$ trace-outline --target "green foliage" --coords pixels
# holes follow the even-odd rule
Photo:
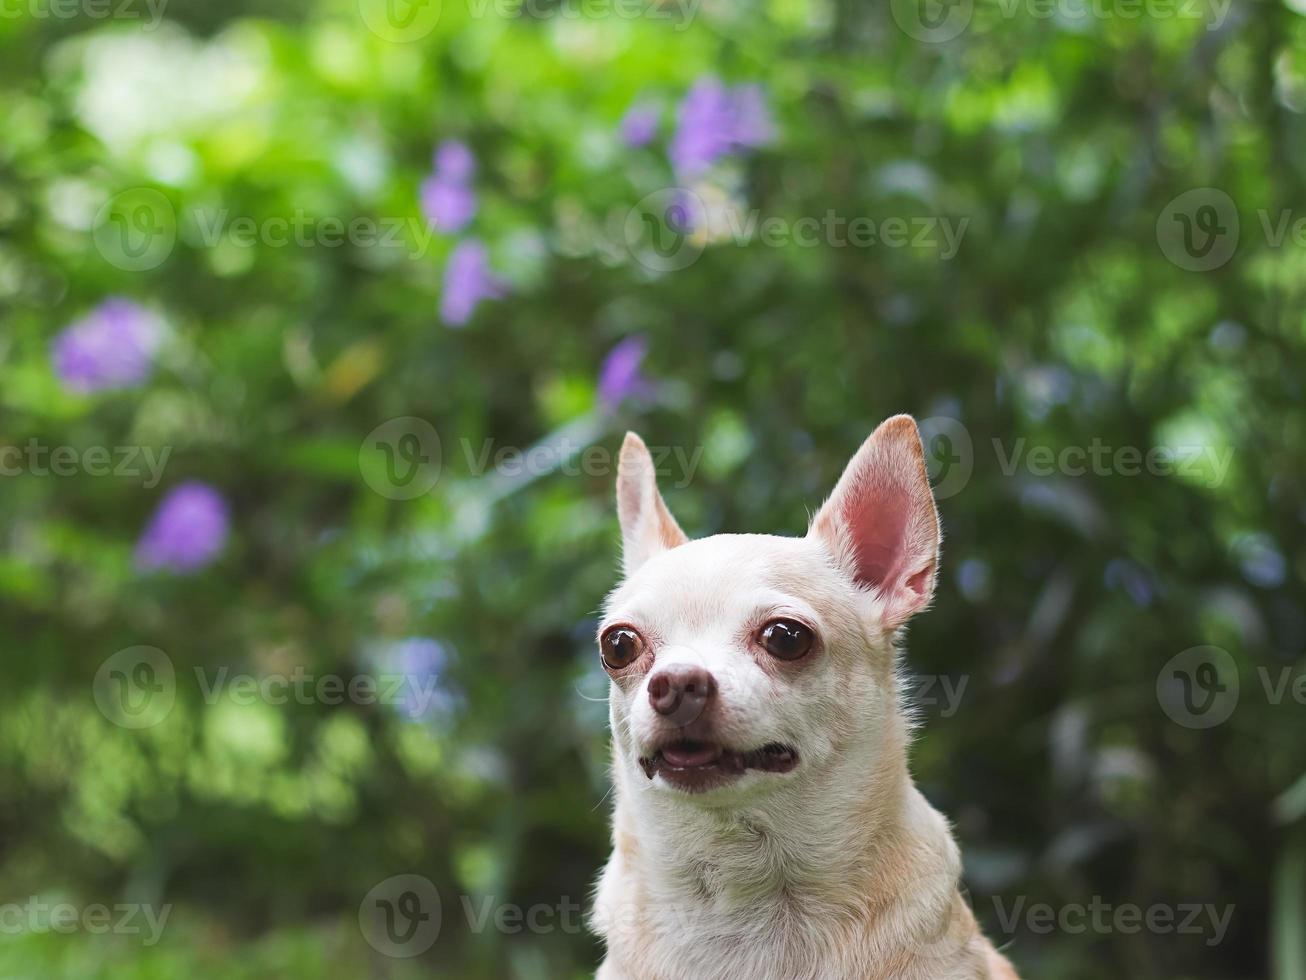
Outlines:
[[[1028,977],[1248,977],[1301,975],[1303,703],[1267,694],[1262,678],[1306,670],[1303,241],[1274,230],[1305,198],[1306,20],[1278,3],[1220,5],[1107,5],[966,3],[967,28],[938,44],[902,29],[914,5],[789,0],[649,8],[625,18],[606,5],[444,3],[424,36],[403,44],[376,33],[372,0],[166,4],[163,19],[96,16],[89,0],[67,17],[27,0],[0,19],[0,447],[144,447],[169,454],[161,478],[46,474],[25,463],[0,478],[0,901],[174,905],[161,939],[0,929],[0,975],[54,977],[572,977],[593,969],[599,948],[581,929],[474,930],[461,897],[521,907],[585,901],[607,849],[606,686],[592,649],[596,610],[617,571],[611,457],[627,427],[671,453],[661,484],[689,533],[747,530],[797,534],[874,423],[897,411],[961,423],[970,475],[939,495],[947,535],[939,596],[908,638],[908,668],[968,683],[955,714],[924,703],[914,769],[926,794],[957,822],[975,912]],[[89,395],[68,391],[50,365],[54,336],[111,295],[132,298],[167,324],[153,374],[143,386]],[[777,137],[688,182],[667,161],[677,102],[705,75],[766,85]],[[205,696],[217,676],[372,676],[418,636],[440,644],[439,702],[421,719],[362,698]],[[231,533],[219,560],[193,575],[143,574],[132,555],[163,495],[189,479],[212,484],[230,504]],[[1017,895],[1031,905],[1212,903],[1234,907],[1227,936],[1000,928]],[[417,961],[385,958],[367,944],[358,909],[371,888],[396,873],[425,875],[443,897],[441,938]],[[152,728],[122,728],[96,705],[96,676],[111,654],[142,645],[163,650],[175,671],[175,704]],[[1227,722],[1200,730],[1175,722],[1157,680],[1181,651],[1210,644],[1229,652],[1242,695]],[[465,233],[432,231],[419,204],[435,146],[463,138],[476,154],[479,212]],[[439,432],[440,480],[416,500],[393,499],[368,434],[410,416]],[[683,242],[686,267],[659,272],[639,236],[641,199],[687,182],[712,217]],[[506,292],[456,329],[438,316],[448,256],[468,236],[482,239]],[[1183,193],[1206,186],[1227,195],[1239,224],[1233,254],[1201,271],[1182,248]],[[1101,472],[1037,471],[1031,451],[1196,446],[1203,462],[1176,472],[1136,472],[1112,454]],[[597,390],[605,355],[632,335],[647,339],[646,387],[614,407]],[[146,206],[159,253],[135,269],[104,216],[115,200]],[[797,221],[874,220],[874,244],[797,240]],[[660,134],[644,148],[623,145],[618,123],[637,99],[662,109]],[[391,245],[329,232],[361,218],[396,231]],[[521,466],[516,452],[567,438],[577,454]],[[949,479],[947,431],[930,445],[939,487]],[[913,232],[903,245],[884,240],[896,218]]]

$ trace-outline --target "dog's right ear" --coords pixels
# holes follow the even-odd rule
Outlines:
[[[627,432],[621,449],[617,480],[617,506],[623,541],[623,567],[626,575],[630,575],[647,560],[659,552],[684,544],[688,540],[670,512],[657,488],[654,464],[646,445],[636,433]]]
[[[914,419],[900,414],[881,423],[850,461],[834,490],[813,521],[808,535],[821,539],[856,584],[874,592],[881,598],[884,623],[895,629],[930,602],[933,594],[940,547],[940,526],[924,460],[921,438]]]

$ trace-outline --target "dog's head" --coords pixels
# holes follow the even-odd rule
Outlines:
[[[892,635],[932,598],[941,535],[917,427],[909,416],[897,416],[881,424],[856,453],[804,538],[728,533],[689,541],[657,491],[653,462],[642,440],[629,433],[622,448],[617,489],[625,579],[609,598],[599,632],[600,658],[612,681],[610,710],[617,761],[628,780],[653,791],[688,794],[703,804],[728,803],[784,788],[795,792],[831,773],[848,747],[870,749],[898,714]]]

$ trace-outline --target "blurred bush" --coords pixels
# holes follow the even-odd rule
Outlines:
[[[937,607],[911,630],[911,670],[966,686],[952,711],[919,686],[923,722],[914,766],[924,791],[957,821],[975,911],[1029,977],[1303,977],[1305,706],[1292,696],[1306,648],[1302,271],[1306,20],[1278,2],[1198,5],[772,2],[607,5],[322,0],[289,4],[22,0],[0,18],[0,629],[5,641],[0,723],[0,975],[20,977],[564,977],[592,971],[599,949],[579,928],[476,928],[476,909],[584,903],[606,851],[605,683],[593,656],[595,609],[617,573],[611,457],[627,427],[666,450],[662,486],[686,530],[799,533],[850,453],[881,417],[906,410],[924,420],[947,538]],[[1004,927],[1019,903],[1062,909],[1099,898],[1113,906],[1231,905],[1227,932]],[[366,895],[399,873],[426,877],[443,898],[439,938],[414,961],[386,956],[359,912]],[[160,936],[53,929],[32,902],[170,907]],[[318,682],[400,680],[401,697],[341,695]],[[1185,714],[1195,695],[1230,711],[1219,725]],[[1214,646],[1218,679],[1183,651]]]

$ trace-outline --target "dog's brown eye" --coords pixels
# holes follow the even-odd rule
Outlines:
[[[811,629],[799,622],[788,619],[776,619],[764,626],[760,634],[760,642],[770,655],[783,660],[796,660],[807,654],[813,646],[815,637]]]
[[[613,670],[618,670],[628,666],[640,657],[644,648],[644,641],[638,632],[628,627],[618,626],[611,628],[604,632],[600,640],[601,657],[606,667]]]

